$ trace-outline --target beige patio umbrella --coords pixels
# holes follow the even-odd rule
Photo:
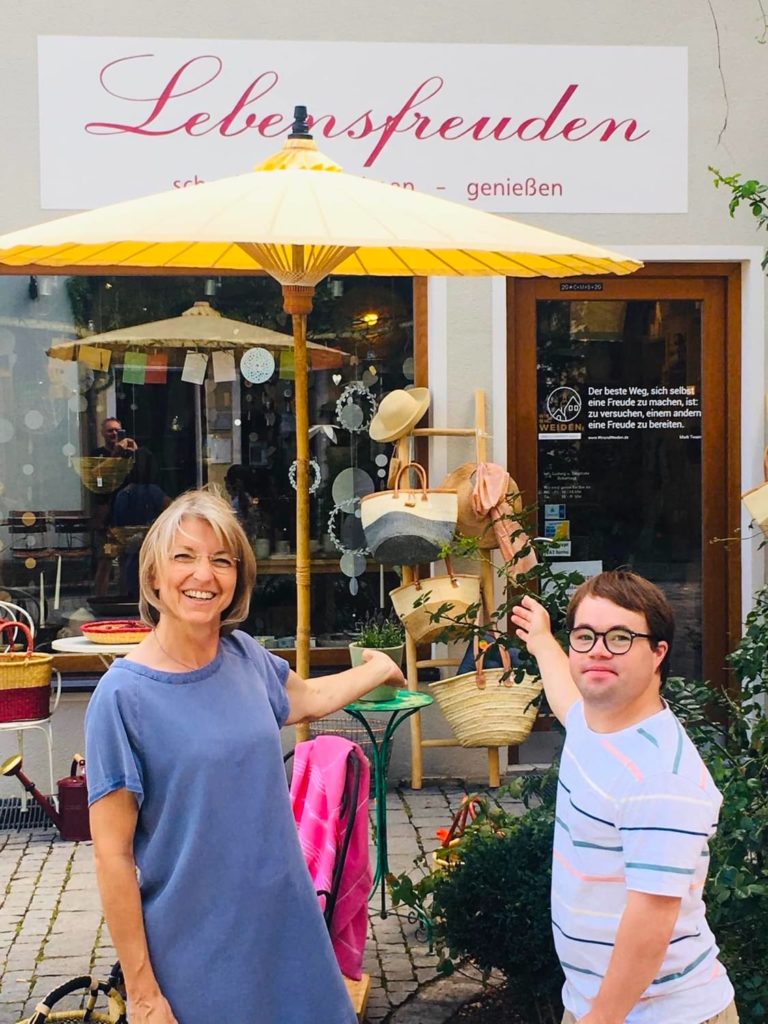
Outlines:
[[[279,351],[293,350],[294,342],[292,336],[224,316],[206,301],[196,301],[194,305],[177,317],[149,322],[98,334],[90,334],[76,341],[62,340],[51,346],[46,353],[49,357],[65,360],[74,360],[81,346],[101,347],[114,351],[130,349],[162,348],[199,349],[203,351],[231,349],[237,353],[257,346]],[[347,357],[344,351],[307,341],[308,363],[314,369],[332,369],[341,366]]]
[[[641,264],[609,250],[417,192],[343,173],[338,165],[318,151],[308,131],[306,108],[297,106],[293,128],[282,150],[250,173],[109,206],[0,236],[0,267],[23,268],[23,272],[128,272],[149,268],[219,270],[268,273],[282,285],[285,311],[292,315],[295,347],[297,454],[297,671],[308,676],[310,623],[309,468],[306,325],[315,287],[327,274],[401,276],[564,276],[634,272]]]
[[[293,350],[294,342],[292,336],[224,316],[206,301],[198,301],[178,317],[144,323],[103,333],[89,335],[77,341],[63,340],[51,346],[46,353],[49,357],[69,361],[77,359],[80,347],[99,348],[115,351],[158,349],[200,350],[207,351],[226,349],[238,353],[258,346],[279,351]],[[343,365],[345,352],[307,341],[308,362],[312,369],[332,369]],[[197,487],[202,486],[202,405],[200,389],[195,387],[194,392]]]

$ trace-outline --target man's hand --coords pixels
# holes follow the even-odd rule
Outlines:
[[[137,451],[138,447],[137,442],[132,438],[126,437],[119,441],[118,441],[116,446],[124,451],[133,453]]]
[[[520,604],[514,607],[510,616],[517,636],[524,641],[530,654],[536,658],[548,703],[555,717],[564,725],[569,708],[581,697],[571,675],[567,656],[552,633],[549,615],[545,608],[533,598],[526,595]]]
[[[390,685],[399,688],[406,688],[406,682],[401,670],[390,657],[380,650],[372,649],[364,649],[362,656],[364,664],[372,666],[376,671],[381,673],[381,678],[371,684],[371,689],[379,685]]]
[[[530,654],[536,657],[538,651],[551,642],[553,636],[551,628],[550,617],[544,606],[530,596],[525,596],[519,604],[513,608],[511,615],[512,622],[516,628],[516,635],[524,641]]]

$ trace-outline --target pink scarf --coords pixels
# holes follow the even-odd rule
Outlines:
[[[347,773],[347,757],[352,750],[360,763],[360,775],[357,812],[343,869],[336,903],[330,925],[330,936],[342,974],[354,980],[361,979],[368,920],[367,909],[372,880],[369,856],[368,825],[369,764],[360,746],[338,736],[324,735],[296,745],[290,791],[291,802],[305,859],[316,890],[330,891],[335,867],[343,842],[346,820],[341,813]]]
[[[539,563],[532,549],[524,556],[512,561],[519,552],[529,544],[529,539],[518,522],[513,518],[514,510],[506,499],[512,488],[511,479],[507,471],[497,464],[483,462],[477,466],[472,502],[476,514],[490,517],[509,574],[514,577],[528,571]]]

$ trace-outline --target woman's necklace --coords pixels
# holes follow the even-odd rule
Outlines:
[[[169,653],[164,647],[160,641],[158,636],[156,630],[153,630],[153,637],[160,651],[170,660],[190,671],[197,671],[201,666],[190,665],[180,660]]]

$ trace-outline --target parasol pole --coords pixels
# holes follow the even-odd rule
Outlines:
[[[311,592],[309,493],[309,421],[308,398],[308,364],[306,342],[307,318],[312,306],[314,286],[283,285],[284,311],[292,317],[294,345],[296,444],[296,583],[297,605],[296,634],[296,672],[302,679],[310,678],[310,614]],[[303,723],[297,726],[297,741],[309,739],[309,727]]]

